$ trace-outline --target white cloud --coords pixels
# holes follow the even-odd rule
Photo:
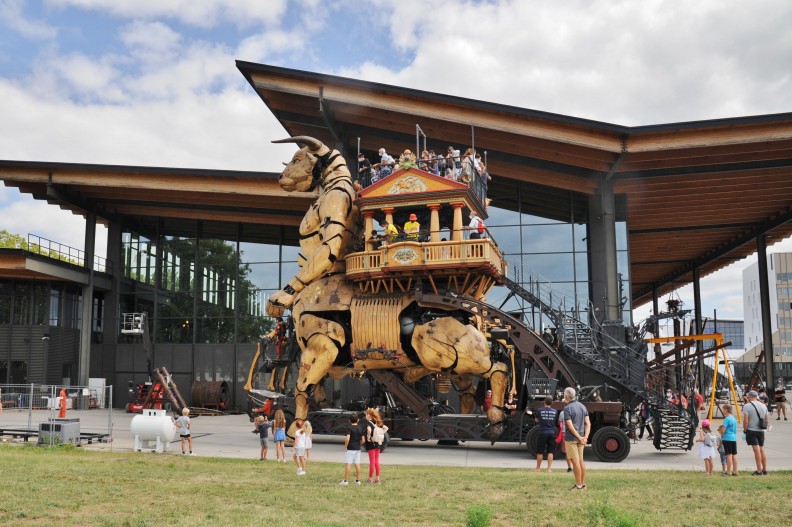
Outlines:
[[[416,1],[378,2],[388,13],[379,17],[389,21],[390,37],[400,49],[414,51],[416,59],[401,71],[393,72],[389,83],[627,125],[640,125],[791,111],[788,95],[792,90],[792,78],[786,65],[792,63],[792,38],[788,29],[792,16],[792,3],[765,0],[752,3],[712,0],[693,3],[613,1],[523,2],[420,2]],[[379,69],[367,63],[359,69],[359,76],[374,81],[382,79]]]
[[[103,12],[126,18],[143,19],[165,18],[177,20],[185,24],[203,28],[213,27],[221,23],[230,22],[242,28],[247,28],[257,24],[272,25],[278,22],[285,12],[287,4],[285,0],[167,0],[87,0],[49,0],[50,5],[75,8]]]
[[[32,39],[45,40],[54,39],[57,35],[57,30],[53,27],[44,22],[29,19],[23,15],[23,9],[26,3],[22,0],[3,0],[0,4],[0,25],[4,26],[23,37]]]

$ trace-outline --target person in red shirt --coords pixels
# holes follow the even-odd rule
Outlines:
[[[487,389],[485,397],[484,402],[482,405],[482,409],[485,413],[486,412],[492,407],[492,391]]]
[[[694,389],[695,404],[695,408],[698,413],[704,409],[704,399],[702,395],[700,393],[698,389]]]

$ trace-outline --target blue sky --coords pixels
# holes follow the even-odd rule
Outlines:
[[[0,0],[0,159],[276,171],[293,147],[268,143],[284,132],[235,68],[235,59],[369,80],[626,125],[641,125],[792,111],[792,2],[781,0],[700,0],[692,3],[667,0],[470,1],[438,0],[304,0]],[[33,233],[79,247],[84,225],[82,219],[18,194],[15,189],[0,187],[0,227],[22,234]],[[754,260],[747,260],[705,280],[704,312],[717,309],[720,317],[741,317],[740,271]],[[683,288],[678,295],[691,307],[692,293]],[[772,250],[792,250],[788,241]]]

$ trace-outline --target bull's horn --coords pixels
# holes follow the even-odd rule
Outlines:
[[[322,142],[312,137],[308,136],[296,136],[288,138],[279,140],[273,140],[272,143],[292,143],[290,142],[307,145],[309,149],[313,151],[317,151],[324,146]]]

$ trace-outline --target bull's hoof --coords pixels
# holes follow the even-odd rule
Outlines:
[[[503,434],[505,430],[505,426],[503,422],[496,423],[492,423],[488,425],[484,433],[485,438],[491,441],[491,444],[494,444]]]

